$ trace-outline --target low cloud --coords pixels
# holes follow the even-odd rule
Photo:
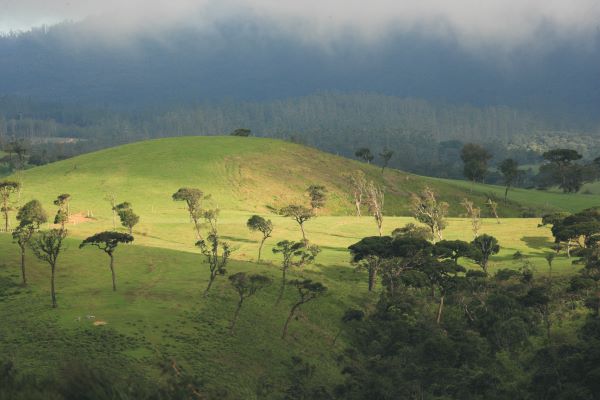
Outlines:
[[[64,20],[87,20],[89,29],[96,35],[101,35],[110,40],[122,40],[139,35],[160,35],[170,29],[181,26],[210,29],[217,23],[234,18],[242,18],[273,23],[281,29],[297,36],[303,40],[323,43],[350,36],[366,41],[384,40],[392,32],[412,32],[458,41],[466,47],[495,46],[510,48],[529,44],[542,38],[557,40],[573,38],[577,40],[594,37],[598,34],[600,15],[600,1],[596,0],[396,0],[306,0],[299,1],[283,0],[175,0],[163,1],[139,0],[0,0],[0,29],[17,29]]]

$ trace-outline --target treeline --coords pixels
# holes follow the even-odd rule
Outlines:
[[[46,163],[81,153],[138,140],[170,136],[227,134],[239,128],[249,128],[255,136],[281,138],[309,145],[340,155],[352,156],[357,147],[368,145],[375,149],[388,148],[397,154],[390,162],[390,166],[413,172],[434,176],[458,178],[462,177],[459,153],[464,143],[477,142],[495,150],[493,164],[511,156],[523,164],[537,164],[543,152],[556,147],[565,147],[565,139],[586,158],[595,158],[600,151],[600,139],[593,136],[575,133],[572,126],[506,107],[494,107],[482,108],[431,103],[423,100],[401,98],[376,94],[323,92],[315,95],[278,101],[250,102],[237,101],[201,104],[194,106],[167,106],[130,110],[82,107],[73,105],[42,104],[18,98],[0,98],[0,141],[7,142],[12,139],[28,140],[36,163]],[[78,139],[71,142],[65,138]]]

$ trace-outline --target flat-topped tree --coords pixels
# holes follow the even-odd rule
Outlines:
[[[65,224],[68,223],[70,216],[70,203],[71,195],[66,193],[60,195],[54,200],[53,204],[58,207],[58,210],[54,220],[54,224],[60,224],[62,229],[64,230]]]
[[[124,202],[114,206],[120,219],[122,226],[128,229],[130,236],[133,232],[133,227],[138,224],[139,220],[139,216],[134,213],[129,202]]]
[[[272,250],[274,254],[281,254],[283,258],[282,263],[282,280],[279,295],[277,301],[278,304],[283,296],[285,289],[287,280],[286,279],[286,274],[291,267],[300,267],[312,263],[320,251],[320,249],[316,246],[308,246],[303,242],[296,242],[285,240],[277,243],[277,245]]]
[[[7,233],[10,226],[9,213],[14,210],[11,199],[13,195],[19,191],[20,185],[18,182],[12,181],[0,181],[0,211],[2,212],[4,219],[4,229]]]
[[[202,239],[201,228],[201,219],[203,215],[203,200],[208,198],[210,196],[205,196],[201,190],[196,188],[189,188],[185,187],[180,189],[171,196],[174,201],[184,201],[186,204],[190,219],[193,222],[198,240]]]
[[[63,242],[67,235],[67,231],[63,229],[51,229],[53,230],[38,232],[30,241],[30,247],[38,259],[47,263],[51,269],[51,289],[52,307],[57,308],[55,285],[55,276],[58,258],[63,248]]]
[[[286,339],[289,324],[298,309],[303,305],[319,297],[322,297],[327,291],[327,287],[318,282],[314,282],[308,278],[303,280],[294,280],[290,281],[290,284],[295,287],[298,291],[299,298],[297,300],[292,306],[283,328],[281,339]]]
[[[307,244],[308,242],[305,232],[304,227],[304,223],[309,220],[315,217],[313,210],[301,205],[293,204],[287,206],[280,209],[278,213],[282,216],[291,218],[295,220],[299,225],[301,230],[304,243]]]
[[[33,200],[22,206],[17,214],[18,226],[12,233],[13,240],[17,243],[20,248],[21,254],[21,268],[23,285],[27,284],[25,264],[25,251],[31,240],[34,234],[39,228],[41,224],[47,222],[47,215],[40,202],[36,200]]]
[[[392,256],[391,250],[392,238],[388,236],[375,236],[371,237],[365,237],[358,242],[348,247],[350,251],[352,264],[356,265],[356,270],[366,270],[368,275],[368,291],[371,292],[376,284],[377,275],[380,271],[384,261]]]
[[[313,184],[308,187],[306,191],[309,196],[310,200],[310,204],[313,211],[316,215],[317,211],[325,206],[327,199],[327,190],[325,186],[321,185],[317,185]]]
[[[266,276],[258,274],[248,274],[244,272],[240,272],[228,277],[231,284],[237,292],[239,297],[237,305],[230,327],[230,334],[234,335],[235,328],[239,315],[241,309],[245,300],[257,293],[260,290],[272,284],[272,279]]]
[[[88,245],[95,246],[106,253],[110,258],[110,262],[109,266],[111,271],[113,291],[116,291],[116,276],[114,266],[114,252],[119,244],[124,243],[124,244],[134,242],[134,237],[129,234],[112,231],[104,231],[91,236],[82,241],[79,247],[80,249]]]
[[[248,219],[247,223],[247,227],[252,231],[260,231],[262,234],[262,238],[259,247],[258,253],[258,257],[257,261],[260,262],[261,258],[261,254],[262,248],[266,240],[271,236],[273,229],[273,225],[271,221],[257,215],[253,215]]]

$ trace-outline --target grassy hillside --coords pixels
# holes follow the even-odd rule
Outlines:
[[[340,330],[342,313],[349,307],[370,308],[377,300],[378,294],[367,294],[365,272],[356,272],[349,263],[348,246],[366,236],[378,234],[372,217],[351,217],[352,208],[343,174],[358,168],[388,186],[387,212],[405,213],[408,194],[429,183],[447,200],[457,203],[464,195],[482,203],[488,192],[500,196],[503,188],[425,178],[388,170],[383,179],[378,168],[281,141],[230,137],[192,137],[144,142],[98,152],[24,172],[22,202],[35,197],[53,214],[52,198],[66,191],[73,196],[71,212],[94,215],[86,220],[80,215],[69,226],[68,247],[60,257],[57,281],[59,309],[50,309],[49,268],[28,254],[29,287],[19,286],[19,254],[9,235],[0,232],[0,353],[14,360],[18,368],[41,375],[51,374],[57,362],[76,355],[102,368],[136,370],[147,376],[159,376],[158,362],[173,359],[201,378],[210,392],[225,388],[232,398],[254,398],[261,384],[281,391],[288,383],[290,357],[299,356],[317,366],[315,381],[330,384],[341,381],[337,356],[346,344],[343,333],[335,348],[331,341]],[[307,237],[322,249],[316,264],[293,272],[291,277],[305,276],[325,284],[330,289],[327,296],[307,305],[290,327],[290,337],[284,341],[278,337],[295,292],[288,290],[284,303],[274,305],[280,277],[279,257],[270,250],[279,239],[300,240],[299,228],[292,220],[269,214],[266,205],[277,206],[293,201],[306,201],[302,193],[309,183],[324,183],[330,190],[331,202],[324,214],[306,223]],[[208,279],[208,268],[194,244],[195,236],[183,205],[172,201],[170,195],[183,185],[200,187],[213,195],[212,205],[222,209],[218,227],[222,239],[230,242],[234,251],[228,272],[248,271],[265,273],[276,281],[273,286],[248,301],[241,314],[237,336],[231,337],[226,332],[235,304],[235,294],[225,277],[219,277],[209,298],[201,298]],[[512,259],[519,250],[540,274],[547,270],[545,258],[552,239],[548,228],[538,228],[539,218],[505,218],[499,224],[493,219],[484,219],[481,230],[498,238],[503,250],[491,260],[491,270],[520,267],[524,261]],[[116,256],[118,293],[112,293],[107,256],[95,248],[77,249],[81,238],[112,227],[110,206],[103,198],[108,191],[114,191],[119,201],[130,201],[142,220],[134,230],[135,245],[118,248]],[[572,196],[515,190],[510,197],[539,211],[540,205],[573,210],[594,204],[596,196]],[[275,229],[263,252],[266,263],[254,264],[260,235],[249,232],[244,223],[254,211],[272,218]],[[470,220],[450,218],[445,238],[471,240]],[[384,233],[414,221],[410,216],[384,216]],[[556,274],[571,274],[575,269],[562,254],[553,263]],[[512,215],[521,212],[522,206],[514,203],[505,212]],[[107,325],[92,325],[100,319]]]
[[[303,146],[273,139],[227,137],[183,137],[140,142],[88,154],[26,171],[23,180],[23,199],[37,198],[48,204],[59,193],[71,193],[75,210],[93,213],[97,217],[107,217],[110,212],[108,205],[103,199],[108,192],[115,192],[120,201],[129,200],[141,214],[168,213],[177,207],[169,198],[180,186],[195,186],[213,195],[214,205],[222,209],[264,212],[269,205],[277,207],[293,202],[307,202],[304,191],[312,183],[324,184],[329,190],[329,202],[323,214],[352,215],[353,209],[349,187],[348,174],[360,168],[372,179],[385,186],[386,192],[385,210],[388,215],[407,215],[409,195],[427,185],[434,186],[441,198],[451,203],[451,213],[458,216],[462,211],[459,202],[465,196],[483,206],[490,192],[500,199],[502,188],[484,185],[471,187],[468,183],[427,178],[388,169],[382,177],[380,168],[326,153]],[[498,209],[502,216],[521,216],[524,208],[534,208],[536,212],[553,207],[568,209],[583,207],[599,202],[600,196],[568,196],[516,190],[510,197],[516,201]]]

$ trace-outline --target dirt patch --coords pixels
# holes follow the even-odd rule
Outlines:
[[[69,220],[69,224],[71,224],[76,225],[81,223],[92,222],[95,220],[93,217],[89,217],[86,213],[82,212],[75,214],[71,214]]]
[[[93,322],[93,325],[96,326],[102,326],[107,325],[107,322],[102,320],[97,320]]]

